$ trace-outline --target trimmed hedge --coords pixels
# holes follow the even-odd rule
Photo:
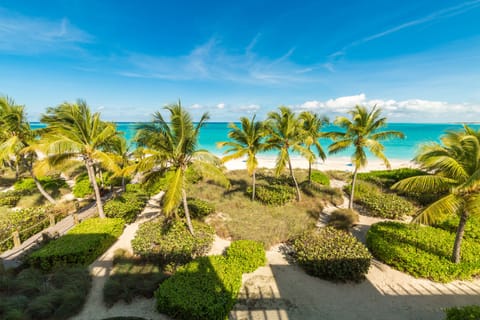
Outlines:
[[[468,305],[470,306],[456,307],[446,308],[445,312],[446,314],[446,320],[480,320],[480,305]]]
[[[252,272],[264,262],[265,251],[260,243],[251,241],[237,241],[232,243],[225,256],[211,256],[198,258],[181,268],[170,278],[161,284],[155,293],[158,311],[177,319],[189,319],[222,320],[227,318],[230,311],[235,304],[242,282],[242,271]],[[249,250],[254,256],[250,259],[247,252],[242,251],[242,249]],[[241,265],[242,260],[247,263],[248,267]]]
[[[327,227],[322,229],[306,231],[291,242],[295,253],[294,255],[298,263],[305,269],[308,274],[329,280],[338,281],[359,281],[363,280],[370,266],[371,260],[371,256],[366,247],[350,234],[346,232],[337,230],[331,227]]]
[[[135,237],[131,242],[134,253],[150,260],[156,260],[163,265],[171,264],[172,267],[187,263],[196,257],[207,253],[213,243],[215,231],[212,227],[204,223],[197,221],[192,221],[193,227],[195,231],[195,237],[190,234],[183,220],[166,221],[163,217],[140,225]]]
[[[94,191],[88,178],[84,179],[81,179],[77,181],[73,187],[72,191],[75,197],[80,198],[84,198],[89,195],[93,194]]]
[[[326,174],[321,171],[317,170],[312,170],[311,177],[311,181],[326,186],[330,186],[330,178]]]
[[[329,217],[328,226],[331,226],[337,229],[343,230],[347,231],[359,222],[359,216],[358,212],[352,209],[340,208],[332,212]]]
[[[477,241],[475,242],[480,242],[480,216],[469,216],[469,217],[465,226],[465,230],[464,237],[466,239],[471,239]],[[459,217],[455,215],[450,215],[443,220],[432,225],[433,226],[450,232],[455,233],[458,227],[459,223]]]
[[[0,274],[0,319],[7,319],[41,320],[46,319],[67,319],[79,312],[83,306],[91,286],[91,277],[87,269],[81,268],[70,268],[59,270],[51,274],[44,274],[37,269],[23,269],[18,275],[8,274]]]
[[[354,201],[366,208],[371,216],[392,219],[399,219],[406,215],[413,215],[415,212],[415,206],[409,201],[393,193],[386,193],[381,191],[376,185],[359,180],[355,185],[355,190]],[[350,193],[351,187],[347,186],[345,190],[349,195]]]
[[[450,261],[454,242],[455,234],[434,227],[400,223],[396,222],[381,222],[371,226],[367,234],[367,246],[375,257],[393,267],[417,277],[421,277],[440,282],[448,282],[457,279],[469,279],[473,276],[480,274],[480,243],[469,239],[463,239],[461,253],[461,263],[457,264]]]
[[[142,193],[140,189],[139,191],[135,192],[126,192],[121,195],[116,197],[108,202],[104,205],[104,211],[106,216],[110,218],[122,218],[127,223],[132,223],[136,219],[137,215],[141,213],[145,206],[148,200],[148,197],[146,193]]]
[[[291,201],[295,198],[295,191],[292,187],[285,185],[256,185],[255,200],[267,205],[276,206],[282,206]],[[247,195],[251,196],[253,188],[248,186],[247,191]]]
[[[197,219],[201,219],[205,217],[210,214],[215,212],[215,208],[214,204],[207,201],[195,198],[189,198],[187,199],[187,203],[189,210],[190,216],[193,218]],[[184,217],[185,215],[183,205],[180,205],[178,209],[178,213],[180,217]]]
[[[123,219],[115,219],[107,218],[103,219],[97,218],[92,218],[84,221],[72,229],[65,235],[56,240],[50,242],[46,245],[28,256],[27,260],[30,265],[46,270],[50,270],[56,267],[61,267],[71,265],[88,265],[112,245],[123,232],[124,223]]]
[[[256,241],[250,240],[239,240],[234,242],[227,248],[226,253],[226,257],[233,263],[237,265],[240,269],[242,273],[249,273],[255,271],[259,267],[265,265],[266,261],[266,256],[264,246],[262,243]]]

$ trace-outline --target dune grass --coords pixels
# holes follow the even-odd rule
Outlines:
[[[341,193],[328,187],[321,189],[311,188],[302,193],[302,201],[298,202],[294,200],[282,206],[270,206],[251,200],[246,191],[251,184],[251,178],[245,170],[229,171],[227,175],[231,182],[231,188],[227,190],[211,183],[202,181],[192,186],[188,192],[189,196],[209,201],[214,203],[217,213],[209,218],[209,223],[215,227],[217,234],[223,237],[230,237],[234,240],[247,239],[262,242],[266,248],[278,243],[283,242],[305,230],[313,228],[325,204],[333,199],[341,202]],[[257,184],[266,186],[277,183],[285,183],[289,178],[283,177],[275,179],[271,170],[261,170],[257,175]],[[301,185],[305,185],[307,174],[305,170],[296,170],[295,173]]]

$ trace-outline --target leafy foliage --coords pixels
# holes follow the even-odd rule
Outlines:
[[[91,263],[100,255],[113,244],[122,233],[124,225],[123,219],[108,219],[92,218],[84,221],[72,229],[65,235],[56,240],[50,242],[43,247],[29,255],[27,260],[30,265],[41,268],[43,270],[50,270],[55,267],[59,267],[71,265],[87,265]]]
[[[0,193],[0,206],[11,207],[15,207],[25,193],[24,191],[10,190],[5,192]]]
[[[352,227],[359,222],[359,215],[357,211],[350,209],[339,208],[332,212],[329,218],[328,225],[333,227],[337,229],[348,231]]]
[[[308,274],[329,280],[338,281],[358,281],[363,280],[370,266],[371,260],[371,256],[366,247],[350,234],[330,227],[327,227],[319,230],[308,231],[293,239],[292,244],[295,253],[294,255],[299,264],[305,269]]]
[[[232,264],[233,263],[239,267],[242,273],[249,273],[255,271],[259,267],[264,266],[266,262],[266,258],[265,251],[263,244],[259,242],[250,240],[239,240],[234,242],[226,249],[226,256]]]
[[[462,263],[456,264],[451,261],[451,249],[455,234],[437,228],[394,222],[382,222],[372,225],[367,234],[367,246],[375,257],[398,270],[406,272],[416,277],[422,277],[441,282],[448,282],[457,279],[469,279],[473,276],[480,274],[480,244],[466,238],[462,246]]]
[[[480,216],[473,216],[468,219],[466,223],[465,228],[464,238],[473,240],[480,243]],[[455,215],[449,215],[444,219],[433,224],[432,226],[454,233],[456,232],[459,224],[459,217]]]
[[[94,191],[88,178],[86,179],[78,179],[73,187],[72,191],[75,197],[80,198],[84,198],[89,195],[93,194]]]
[[[328,176],[329,175],[327,175],[321,171],[317,170],[312,170],[311,177],[311,181],[325,186],[329,186],[330,184],[330,180]]]
[[[104,206],[104,211],[106,216],[110,218],[121,218],[127,223],[132,223],[136,219],[137,215],[141,213],[146,204],[148,200],[148,195],[140,190],[133,192],[129,191],[125,192],[121,195],[107,202]]]
[[[30,268],[22,270],[18,275],[10,274],[0,274],[0,319],[23,319],[27,320],[60,319],[65,319],[69,318],[80,311],[85,301],[91,286],[91,277],[88,271],[83,268],[69,268],[58,270],[51,274],[44,274],[38,270]]]
[[[422,170],[410,168],[398,168],[400,169],[384,170],[376,170],[358,174],[358,178],[362,180],[374,183],[382,187],[388,188],[397,182],[401,180],[415,176],[422,175],[426,173]]]
[[[293,188],[287,185],[257,185],[255,194],[257,200],[264,204],[274,206],[282,206],[291,201],[295,198],[295,192]],[[247,190],[247,194],[251,195],[252,189],[250,186]]]
[[[382,192],[376,185],[363,181],[357,181],[355,188],[355,202],[365,207],[371,216],[392,219],[399,219],[406,215],[413,215],[415,212],[415,208],[413,204],[404,198],[392,193]],[[350,193],[350,185],[345,188],[347,193]]]
[[[215,212],[215,208],[214,204],[207,201],[195,198],[188,198],[187,200],[187,204],[192,218],[201,219],[214,212]],[[184,217],[185,215],[183,206],[178,207],[178,213],[180,217]]]
[[[57,177],[46,176],[44,177],[39,177],[38,180],[45,190],[51,191],[55,191],[61,188],[66,188],[69,186],[63,178]],[[35,182],[33,178],[25,178],[17,181],[14,185],[14,189],[18,191],[23,191],[29,193],[35,192],[37,189]]]
[[[468,305],[470,306],[456,307],[448,308],[445,310],[446,316],[446,320],[479,320],[480,318],[480,305]]]
[[[192,221],[194,227],[196,231],[193,237],[185,227],[184,221],[180,220],[169,221],[163,218],[159,218],[145,223],[140,226],[135,237],[132,241],[132,246],[134,253],[150,260],[158,260],[159,263],[165,265],[169,264],[173,267],[186,263],[198,256],[205,254],[210,248],[213,242],[214,236],[214,230],[210,226],[198,221]]]

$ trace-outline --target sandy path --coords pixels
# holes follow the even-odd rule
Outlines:
[[[117,316],[133,316],[142,317],[146,319],[170,319],[165,316],[159,314],[155,309],[155,303],[154,299],[137,299],[128,305],[122,302],[116,303],[111,309],[107,309],[103,303],[103,287],[113,268],[113,257],[115,250],[121,248],[132,252],[131,241],[133,239],[140,224],[157,216],[159,212],[159,201],[164,193],[159,193],[151,198],[144,209],[135,222],[127,226],[122,234],[115,244],[93,263],[88,267],[93,277],[92,287],[82,312],[70,319],[81,320],[85,320],[100,319]]]

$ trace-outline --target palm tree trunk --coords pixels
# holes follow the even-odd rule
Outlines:
[[[95,193],[96,202],[97,204],[97,208],[99,215],[100,218],[105,218],[105,215],[103,209],[103,205],[101,197],[99,188],[97,183],[95,174],[94,169],[94,165],[92,160],[88,159],[87,161],[86,159],[86,164],[87,172],[88,174]]]
[[[122,185],[122,191],[125,192],[126,192],[126,183],[125,176],[122,176],[122,183],[121,181]]]
[[[459,263],[461,259],[461,245],[463,238],[465,227],[468,217],[468,213],[465,211],[461,214],[459,224],[457,229],[456,236],[454,244],[452,258],[452,262],[457,263]]]
[[[298,201],[302,200],[301,199],[301,197],[299,187],[296,179],[294,175],[292,166],[290,157],[287,154],[288,158],[288,161],[290,173],[293,180],[296,188],[297,200]]]
[[[256,174],[254,169],[252,176],[252,201],[256,200],[255,199],[255,195],[256,179]]]
[[[187,200],[186,193],[184,188],[182,188],[182,199],[185,215],[187,223],[187,226],[192,236],[195,236],[193,227],[190,216],[188,206]]]
[[[45,190],[33,172],[33,170],[30,170],[31,177],[32,177],[34,181],[36,186],[39,191],[50,203],[55,204],[56,202]]]
[[[348,208],[351,209],[353,208],[353,204],[355,188],[356,180],[357,176],[358,168],[356,165],[355,167],[352,181],[351,188],[349,203]]]
[[[308,183],[311,184],[311,177],[312,169],[312,165],[311,161],[309,161],[308,176]]]

